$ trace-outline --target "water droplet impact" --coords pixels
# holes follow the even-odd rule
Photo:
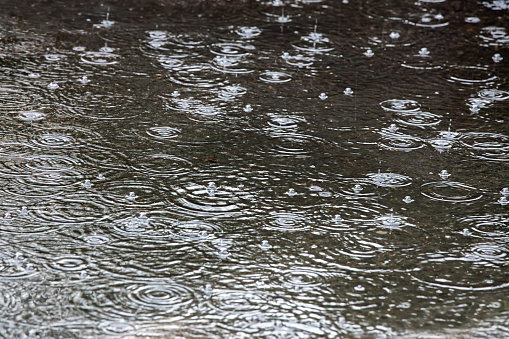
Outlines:
[[[59,83],[54,82],[50,82],[52,83],[48,84],[47,88],[53,90],[54,90],[60,87],[58,84]]]
[[[328,97],[326,93],[321,93],[319,96],[320,99],[323,100],[327,99]]]
[[[389,36],[390,36],[391,39],[398,39],[400,36],[401,35],[397,32],[391,32]]]
[[[207,187],[206,189],[209,196],[215,196],[215,194],[217,191],[217,187],[214,182],[210,182]]]
[[[378,217],[377,220],[380,224],[381,227],[392,228],[390,229],[395,229],[399,228],[405,224],[405,221],[403,217],[397,216],[392,213]]]
[[[427,48],[423,47],[424,48],[421,48],[419,52],[419,56],[424,57],[428,57],[430,54],[429,50]]]
[[[291,76],[288,74],[283,72],[273,71],[268,71],[261,73],[261,74],[259,78],[263,81],[269,83],[283,83],[291,81]]]
[[[21,217],[22,216],[27,216],[28,214],[28,208],[26,206],[22,206],[19,213]]]
[[[346,88],[343,93],[346,95],[351,95],[353,94],[353,90],[350,88]]]
[[[19,120],[29,122],[40,121],[44,119],[45,119],[46,115],[44,113],[36,111],[21,111],[20,113],[19,111],[18,118]]]
[[[509,201],[506,196],[502,196],[498,201],[499,204],[505,206],[505,205],[509,204]]]
[[[485,100],[494,101],[501,101],[509,99],[509,92],[495,89],[484,89],[478,92],[479,97]]]
[[[364,54],[366,57],[371,58],[373,55],[374,57],[374,52],[370,49],[369,49],[365,51]]]
[[[358,285],[354,287],[354,290],[357,291],[362,292],[360,291],[365,291],[365,287],[362,286],[362,285]]]
[[[137,195],[133,192],[129,192],[129,194],[124,197],[127,199],[133,201],[137,198]]]
[[[251,105],[249,104],[248,104],[244,107],[243,111],[244,109],[244,112],[249,113],[253,111],[253,109]]]
[[[267,240],[263,240],[261,244],[259,246],[261,249],[265,251],[271,248],[272,248],[272,244],[271,246]]]
[[[84,75],[83,77],[78,80],[78,82],[79,82],[84,85],[88,84],[90,81],[87,76]]]
[[[81,182],[81,186],[86,189],[90,189],[92,186],[92,185],[89,179],[86,179],[82,184]]]
[[[403,200],[403,202],[407,203],[408,204],[414,202],[414,198],[413,200],[410,196],[406,196]]]
[[[436,182],[426,183],[422,185],[422,189],[421,194],[433,200],[455,203],[467,203],[475,201],[482,198],[483,195],[478,193],[478,189],[474,187],[457,182],[445,181]]]
[[[447,170],[442,170],[439,174],[440,177],[444,180],[448,179],[450,176],[450,175]]]
[[[334,223],[339,224],[343,224],[343,220],[344,221],[342,217],[340,216],[342,215],[335,215],[334,219],[333,220]]]
[[[492,58],[495,63],[499,63],[500,62],[504,59],[499,53],[495,53],[497,54],[494,54]]]
[[[371,173],[367,174],[369,181],[374,184],[381,187],[402,187],[410,185],[412,180],[410,177],[394,173],[381,173],[380,171],[377,173]]]
[[[421,106],[417,101],[411,100],[389,99],[391,100],[386,100],[380,103],[380,105],[383,109],[387,111],[400,112],[412,112],[419,111]]]
[[[504,196],[507,197],[509,196],[509,188],[503,188],[500,193]]]
[[[262,31],[257,27],[255,26],[248,27],[246,26],[241,26],[236,29],[235,32],[242,37],[248,39],[256,37],[260,35]]]
[[[298,193],[292,188],[290,188],[286,193],[287,195],[291,197],[297,195]]]
[[[363,190],[362,186],[360,184],[356,184],[353,189],[354,193],[358,194],[359,193]]]
[[[465,20],[465,22],[470,23],[478,23],[482,20],[480,18],[476,17],[466,17]]]
[[[387,130],[389,131],[387,132],[394,133],[399,129],[396,124],[391,124],[389,128]]]

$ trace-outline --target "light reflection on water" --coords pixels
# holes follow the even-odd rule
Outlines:
[[[0,41],[0,234],[0,337],[11,338],[181,337],[194,338],[424,337],[429,336],[508,337],[509,241],[508,190],[509,133],[505,113],[509,103],[506,30],[497,18],[505,6],[499,1],[470,4],[433,0],[385,2],[332,1],[324,0],[228,2],[199,1],[143,4],[130,0],[131,6],[106,3],[56,7],[0,5],[2,15]]]

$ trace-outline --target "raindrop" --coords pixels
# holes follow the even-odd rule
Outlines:
[[[480,18],[476,17],[466,17],[465,20],[465,22],[470,23],[479,23],[481,21]]]
[[[133,201],[137,198],[137,195],[133,192],[129,192],[129,194],[124,197],[127,199]]]
[[[450,175],[447,170],[442,170],[439,174],[440,177],[444,180],[448,179],[450,176]]]
[[[206,189],[208,194],[210,195],[208,196],[214,196],[217,190],[217,187],[214,182],[210,182],[207,187]]]
[[[498,201],[498,203],[502,205],[503,206],[507,205],[508,203],[509,205],[509,201],[506,196],[502,196]]]
[[[503,188],[500,193],[504,196],[507,197],[509,196],[509,188]]]
[[[362,285],[358,285],[354,287],[355,290],[361,292],[361,291],[365,291],[365,287],[362,286]]]
[[[19,111],[18,118],[19,120],[29,122],[40,121],[44,119],[46,115],[44,113],[36,111],[21,111],[20,113]]]
[[[398,39],[400,36],[401,35],[397,32],[391,32],[389,36],[390,36],[391,39]]]
[[[366,57],[371,58],[373,55],[374,57],[374,52],[370,49],[369,49],[365,51],[364,54]]]
[[[261,244],[259,246],[261,249],[265,251],[271,248],[272,247],[267,240],[263,240]]]
[[[84,85],[88,84],[90,81],[86,75],[83,76],[83,77],[78,80],[78,82],[79,82]]]
[[[261,34],[261,30],[258,27],[254,26],[251,27],[243,26],[236,29],[235,32],[242,37],[245,38],[250,39],[248,38],[253,38]]]
[[[353,90],[350,88],[346,88],[343,93],[346,95],[351,95],[353,94]]]
[[[260,76],[260,80],[261,80],[268,83],[282,83],[291,81],[291,76],[288,74],[283,72],[273,71],[265,71],[267,72],[263,72]]]
[[[326,93],[321,93],[319,96],[320,99],[323,100],[327,99],[328,97]]]
[[[343,224],[343,217],[342,219],[341,215],[335,215],[334,219],[333,220],[334,223],[339,224]]]
[[[291,197],[297,195],[298,193],[292,188],[290,188],[286,193],[287,195]]]
[[[495,63],[498,63],[502,61],[503,59],[503,57],[498,53],[496,53],[492,58]]]
[[[428,57],[430,53],[427,48],[423,47],[424,48],[421,48],[419,52],[419,56],[424,57]]]
[[[81,184],[81,185],[83,188],[90,189],[92,185],[89,179],[87,179],[82,183]]]
[[[354,193],[358,194],[359,193],[363,190],[362,186],[360,184],[356,184],[353,189]]]
[[[414,198],[413,200],[410,196],[406,196],[403,200],[403,202],[407,203],[408,204],[414,202]]]
[[[253,109],[251,105],[249,104],[248,104],[244,107],[243,111],[244,109],[244,112],[249,113],[253,111]]]
[[[419,111],[421,105],[416,101],[412,100],[389,99],[381,102],[380,105],[383,109],[387,111],[400,112],[414,112]]]
[[[396,124],[391,124],[389,128],[387,129],[390,133],[394,133],[399,129]]]
[[[54,90],[60,87],[58,84],[59,83],[54,82],[50,82],[52,83],[48,84],[47,88],[53,90]]]
[[[28,214],[28,208],[26,206],[22,206],[19,213],[21,217],[22,216],[27,216]]]
[[[396,216],[392,213],[381,216],[377,220],[380,222],[382,227],[393,228],[398,228],[403,225],[404,225],[405,222],[403,218],[404,217]]]

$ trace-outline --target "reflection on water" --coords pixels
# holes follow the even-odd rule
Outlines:
[[[73,5],[5,2],[0,5],[0,194],[2,201],[0,212],[0,338],[265,338],[508,337],[509,194],[508,61],[509,34],[503,17],[509,6],[502,1],[465,2],[435,0],[361,1],[306,0],[284,1],[108,1]]]

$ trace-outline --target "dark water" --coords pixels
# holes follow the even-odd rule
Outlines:
[[[394,337],[501,338],[509,336],[509,189],[509,85],[509,3],[505,1],[334,1],[306,0],[262,2],[253,0],[228,2],[90,1],[85,2],[1,1],[0,42],[0,216],[0,332],[3,338],[374,338]]]

